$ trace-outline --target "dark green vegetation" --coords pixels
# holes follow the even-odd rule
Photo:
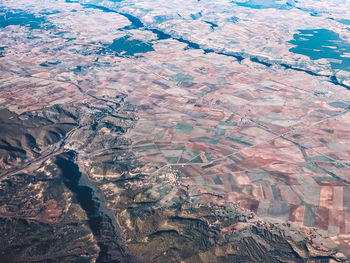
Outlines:
[[[328,59],[333,69],[339,69],[347,71],[350,71],[350,57],[344,57],[345,53],[350,53],[350,44],[347,42],[339,38],[339,34],[329,30],[325,29],[315,29],[313,30],[299,30],[300,33],[294,35],[294,40],[288,42],[292,44],[297,46],[290,49],[291,52],[308,56],[310,59],[315,60],[323,58]]]
[[[238,139],[230,137],[225,138],[230,141],[236,142],[236,143],[248,146],[252,146],[254,145],[248,142],[242,141]]]

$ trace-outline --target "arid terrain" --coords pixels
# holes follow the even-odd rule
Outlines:
[[[0,262],[129,262],[142,263],[183,262],[187,263],[244,262],[350,262],[350,4],[344,0],[261,1],[257,0],[228,1],[196,0],[187,1],[111,0],[18,0],[0,0],[0,223]]]

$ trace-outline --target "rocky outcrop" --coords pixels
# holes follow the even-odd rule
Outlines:
[[[28,136],[30,130],[34,140],[15,144],[23,151],[20,162],[28,165],[19,169],[14,165],[10,171],[3,175],[0,186],[0,215],[2,239],[0,245],[1,258],[8,262],[191,262],[327,262],[331,259],[343,261],[336,250],[321,248],[312,237],[319,234],[314,230],[311,235],[307,235],[297,227],[283,223],[262,221],[251,212],[241,208],[238,204],[227,202],[219,195],[213,195],[210,202],[203,201],[195,186],[183,185],[176,171],[170,168],[154,173],[146,173],[142,164],[130,150],[130,141],[123,135],[134,125],[136,109],[124,101],[114,106],[101,108],[90,105],[82,105],[75,111],[69,106],[51,107],[38,112],[26,113],[19,116],[2,110],[5,124],[25,127],[21,134],[2,131],[8,144],[14,145],[15,138]],[[51,129],[61,129],[59,133],[53,134]],[[12,154],[10,150],[5,150],[3,156]],[[45,133],[41,138],[35,131]],[[37,155],[29,156],[37,148]]]

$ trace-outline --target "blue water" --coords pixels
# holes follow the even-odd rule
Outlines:
[[[15,9],[10,10],[2,9],[0,6],[0,28],[2,28],[6,27],[10,25],[17,25],[29,27],[31,29],[37,29],[45,27],[49,26],[47,22],[43,16],[35,16],[34,14],[28,13],[22,10],[13,10]]]
[[[346,25],[350,25],[350,20],[348,19],[337,19],[339,20],[335,20],[338,22]]]
[[[208,21],[203,21],[206,23],[210,25],[212,30],[214,30],[217,26],[218,28],[218,25],[212,22]]]
[[[60,61],[56,61],[50,62],[51,61],[48,61],[38,64],[43,67],[48,67],[57,65],[61,63]]]
[[[0,57],[4,57],[4,53],[6,52],[4,52],[6,47],[4,46],[0,46]]]
[[[196,20],[202,17],[202,13],[200,12],[194,14],[190,14],[190,17],[194,20]]]
[[[269,8],[282,9],[288,10],[294,7],[295,2],[293,0],[289,1],[288,0],[286,4],[280,4],[278,0],[248,0],[250,1],[242,2],[236,2],[234,1],[232,2],[239,6],[247,7],[255,9],[265,9]]]
[[[156,24],[159,24],[169,20],[172,20],[173,19],[172,16],[162,15],[156,15],[158,16],[154,16],[153,18]]]
[[[60,11],[56,10],[51,11],[46,9],[42,10],[39,14],[44,15],[52,15],[56,14],[61,13]]]
[[[322,15],[320,13],[316,12],[311,12],[310,15],[316,17],[321,17]]]
[[[324,29],[315,29],[313,30],[299,30],[299,34],[294,34],[294,39],[288,42],[297,46],[288,50],[291,52],[308,56],[310,59],[315,60],[323,58],[327,59],[330,62],[332,69],[339,69],[347,71],[350,71],[350,57],[341,57],[346,53],[350,53],[350,43],[344,40],[340,39],[339,34],[330,30]]]

